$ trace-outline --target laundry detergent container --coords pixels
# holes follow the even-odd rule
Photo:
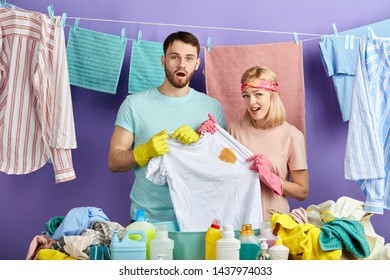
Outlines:
[[[178,224],[175,222],[170,221],[166,222],[152,223],[156,226],[160,224],[165,224],[167,228],[168,232],[168,237],[174,241],[173,258],[175,260],[205,260],[205,237],[206,231],[202,232],[180,232]],[[235,231],[236,238],[238,238],[240,231]],[[259,233],[259,229],[254,229],[255,234],[258,235]]]

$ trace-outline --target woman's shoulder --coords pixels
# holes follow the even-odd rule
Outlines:
[[[227,126],[228,128],[229,129],[234,130],[241,129],[248,126],[247,122],[243,119],[237,119],[230,121]]]
[[[281,129],[282,128],[288,132],[291,133],[295,134],[299,134],[303,135],[303,132],[301,131],[295,126],[286,121],[281,125]]]
[[[291,139],[293,143],[304,143],[305,141],[305,137],[302,131],[301,132],[298,128],[291,124],[287,122],[284,122],[281,126],[283,131],[284,137],[287,138]]]

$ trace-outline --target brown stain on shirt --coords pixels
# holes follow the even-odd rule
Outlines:
[[[237,160],[237,158],[234,151],[232,149],[228,148],[223,148],[221,151],[220,156],[219,154],[219,159],[226,162],[231,163],[235,163]]]

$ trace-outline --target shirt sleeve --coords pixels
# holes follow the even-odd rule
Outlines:
[[[165,185],[167,182],[166,170],[163,159],[163,156],[158,156],[160,157],[155,157],[150,160],[147,166],[147,168],[145,174],[146,178],[152,182],[157,185]]]
[[[288,164],[289,168],[291,171],[298,170],[303,170],[308,169],[307,163],[306,152],[306,147],[305,140],[303,134],[299,131],[295,131],[297,132],[293,134],[291,144],[291,149]]]

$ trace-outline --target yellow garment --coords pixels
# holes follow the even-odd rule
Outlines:
[[[176,138],[184,144],[188,144],[196,142],[200,139],[200,135],[196,132],[189,126],[185,125],[180,127],[172,134],[172,138]]]
[[[341,258],[342,250],[323,251],[320,246],[319,241],[319,236],[321,232],[321,229],[312,224],[307,223],[301,224],[296,223],[290,215],[284,214],[274,213],[271,218],[271,221],[274,235],[279,235],[283,241],[283,244],[290,249],[290,254],[297,255],[302,254],[302,260],[337,260]]]
[[[148,163],[151,158],[163,155],[169,151],[169,148],[166,139],[169,137],[165,129],[157,134],[150,138],[150,139],[147,143],[141,144],[134,148],[134,157],[136,162],[142,167],[143,167]]]
[[[78,260],[64,253],[54,249],[42,249],[38,251],[37,255],[37,259],[40,260]]]

